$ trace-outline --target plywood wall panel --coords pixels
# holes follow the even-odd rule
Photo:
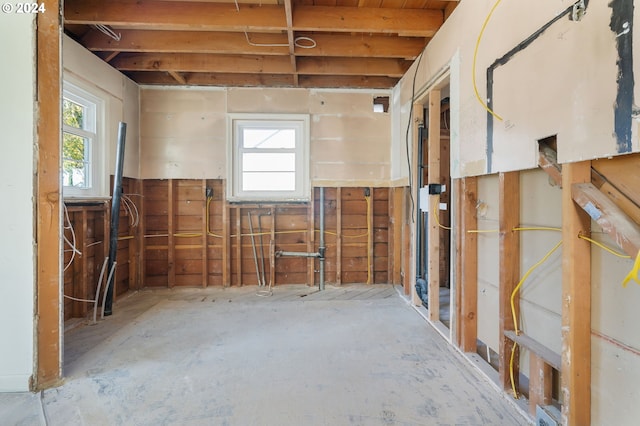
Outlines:
[[[308,230],[310,204],[263,205],[231,205],[227,220],[231,236],[228,250],[229,266],[224,265],[223,240],[211,235],[207,237],[207,260],[203,259],[203,242],[202,231],[205,227],[202,211],[205,203],[202,180],[179,180],[173,181],[173,201],[168,199],[169,185],[165,180],[150,181],[146,186],[151,197],[144,207],[147,230],[145,272],[155,286],[168,282],[157,277],[169,273],[169,250],[173,253],[176,285],[203,284],[203,274],[207,276],[208,285],[221,285],[227,267],[231,285],[255,285],[255,263],[250,233],[248,213],[251,212],[254,233],[259,233],[258,214],[264,214],[260,219],[263,236],[256,235],[254,239],[258,256],[264,251],[267,266],[270,235],[273,226],[276,251],[309,252],[308,242],[312,231],[316,241],[312,250],[317,250],[319,210],[317,203],[315,214],[316,230]],[[369,261],[373,268],[375,282],[386,282],[388,275],[386,268],[389,264],[388,225],[388,189],[372,189],[379,214],[371,216],[372,234],[372,248],[368,248],[367,227],[367,204],[362,187],[341,189],[340,212],[336,198],[338,192],[336,188],[325,188],[326,254],[325,270],[327,282],[336,282],[339,271],[367,272]],[[302,283],[301,277],[318,268],[317,260],[295,257],[278,257],[276,261],[275,277],[277,284]],[[210,227],[223,234],[222,212],[228,205],[221,200],[223,181],[210,179],[204,184],[214,188],[214,197],[219,199],[210,203]],[[173,248],[168,247],[169,237],[152,237],[154,233],[163,235],[167,233],[169,204],[173,204]],[[348,281],[361,276],[351,274],[340,281],[345,283],[362,281]],[[338,262],[338,238],[336,231],[341,232],[340,258]],[[341,215],[342,229],[336,229],[339,212]],[[344,215],[342,204],[352,213]],[[268,265],[266,275],[270,275]],[[200,281],[195,278],[199,273]]]
[[[186,90],[143,88],[140,93],[141,104],[140,143],[141,160],[140,173],[143,178],[227,178],[229,169],[226,156],[228,115],[232,113],[286,113],[309,114],[311,118],[311,168],[314,181],[344,185],[351,183],[390,186],[390,166],[389,153],[391,133],[391,115],[384,113],[373,113],[373,93],[365,91],[314,91],[306,89],[280,89],[234,88],[212,90],[191,88]],[[350,172],[338,174],[327,164],[334,164]]]
[[[243,88],[230,88],[227,92],[227,110],[231,113],[306,113],[309,109],[309,91],[305,89],[275,89],[263,88],[259,89]]]

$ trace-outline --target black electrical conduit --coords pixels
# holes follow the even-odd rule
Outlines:
[[[532,34],[501,57],[495,60],[487,69],[487,136],[486,154],[487,160],[487,173],[492,173],[493,136],[494,118],[492,113],[493,109],[493,87],[494,83],[493,78],[494,70],[500,66],[504,65],[510,61],[515,55],[528,47],[541,35],[556,22],[568,15],[574,10],[574,6],[581,2],[576,2],[549,21]],[[589,0],[584,0],[585,10],[587,9]]]
[[[116,262],[118,239],[119,216],[122,191],[122,183],[126,130],[127,124],[123,122],[119,122],[118,135],[114,181],[111,207],[110,230],[109,261],[108,270],[111,271],[107,282],[103,307],[104,315],[108,316],[112,314],[112,310],[113,292],[115,276],[113,272]]]

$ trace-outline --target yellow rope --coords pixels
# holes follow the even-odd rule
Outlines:
[[[633,279],[638,284],[640,284],[640,252],[639,250],[635,260],[634,265],[632,269],[629,273],[624,279],[622,283],[622,287],[626,287],[629,281]]]
[[[482,26],[476,42],[473,56],[472,73],[473,73],[472,78],[475,95],[480,104],[493,116],[500,121],[503,121],[503,118],[490,109],[486,103],[482,99],[479,94],[476,81],[476,69],[477,55],[482,37],[488,23],[491,17],[495,10],[502,0],[497,0],[487,16]]]
[[[514,300],[517,293],[530,274],[550,257],[561,245],[563,241],[559,241],[549,252],[547,252],[543,258],[527,270],[519,282],[511,293],[510,302],[516,336],[520,334],[519,323],[516,313]],[[516,399],[519,397],[515,387],[514,374],[514,357],[517,344],[514,342],[511,355],[510,364],[510,375],[512,390]]]
[[[453,228],[446,226],[445,226],[440,223],[438,215],[439,211],[439,204],[438,200],[435,196],[434,198],[436,206],[432,206],[433,215],[435,219],[436,224],[441,228],[446,230],[450,230]]]
[[[515,227],[514,226],[513,231],[525,231],[536,230],[557,231],[561,232],[562,230],[561,228],[555,227],[544,227],[540,226],[542,227]]]
[[[517,390],[515,386],[514,373],[514,361],[516,349],[518,345],[515,341],[513,344],[511,352],[509,369],[510,375],[510,379],[512,391],[515,399],[519,399],[519,396]]]
[[[543,258],[531,267],[527,271],[523,276],[512,292],[510,300],[512,313],[514,324],[516,334],[520,334],[518,319],[516,315],[515,306],[514,302],[516,293],[518,292],[520,288],[532,272],[549,258],[561,245],[563,241],[559,241],[549,252],[547,252]]]
[[[585,240],[593,244],[614,255],[621,258],[629,259],[632,257],[631,256],[620,253],[609,247],[599,242],[592,239],[581,234],[580,235],[579,233],[578,238]]]

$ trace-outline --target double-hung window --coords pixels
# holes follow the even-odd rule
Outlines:
[[[308,149],[309,141],[309,120],[307,115],[264,115],[232,114],[229,118],[230,137],[229,160],[232,170],[231,177],[228,181],[228,199],[238,201],[307,201],[310,197],[308,165],[309,161]]]
[[[64,196],[91,197],[102,195],[102,180],[101,176],[102,168],[99,163],[99,157],[100,145],[98,125],[101,109],[101,103],[100,99],[81,89],[65,82],[63,93],[62,108],[63,139],[62,144],[62,170],[63,190]]]

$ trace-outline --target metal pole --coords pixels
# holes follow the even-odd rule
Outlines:
[[[319,187],[320,195],[320,225],[319,256],[320,266],[319,289],[320,291],[324,290],[325,286],[325,249],[326,251],[325,242],[325,216],[324,193],[324,187]]]
[[[124,159],[126,132],[127,123],[121,122],[119,124],[114,181],[114,185],[112,197],[110,225],[109,265],[108,270],[113,272],[116,262],[118,239],[119,216],[122,191],[122,182]],[[115,273],[111,273],[107,281],[105,302],[103,306],[104,316],[112,315],[113,288],[114,288]]]

